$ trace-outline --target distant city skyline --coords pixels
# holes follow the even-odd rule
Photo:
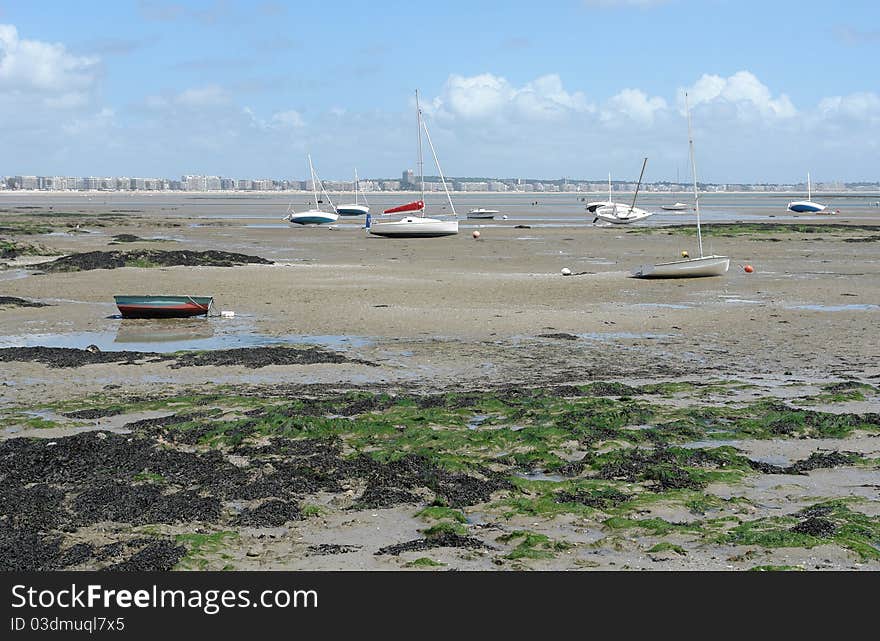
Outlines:
[[[424,113],[444,172],[455,176],[607,176],[636,179],[642,158],[648,156],[647,182],[685,180],[690,173],[683,99],[687,91],[692,105],[698,174],[706,182],[798,184],[810,172],[816,183],[880,181],[880,103],[874,66],[880,55],[880,5],[868,0],[831,4],[817,1],[561,0],[542,4],[450,2],[424,7],[400,0],[377,3],[299,1],[177,0],[82,1],[74,5],[15,1],[0,4],[0,175],[110,176],[307,176],[309,152],[321,177],[386,176],[402,180],[401,166],[417,170],[414,89],[420,88]],[[425,149],[425,173],[435,173],[429,151]]]
[[[321,180],[313,184],[312,180],[257,178],[234,178],[212,175],[183,175],[179,179],[150,177],[106,176],[100,177],[16,175],[0,177],[0,192],[33,191],[177,191],[200,192],[223,191],[320,191],[322,184],[325,191],[354,191],[355,181]],[[605,193],[610,188],[614,191],[634,191],[638,181],[618,180],[607,180],[565,177],[556,179],[484,177],[447,177],[447,189],[459,192],[535,192]],[[358,181],[358,189],[365,193],[421,190],[422,186],[412,170],[403,170],[401,179],[365,177]],[[801,191],[807,188],[806,183],[715,183],[700,181],[699,188],[705,192],[744,191]],[[880,191],[880,182],[834,182],[812,182],[813,191]],[[692,183],[665,181],[643,181],[640,188],[646,192],[691,192]],[[443,188],[440,176],[425,176],[424,188],[426,192],[441,192]]]

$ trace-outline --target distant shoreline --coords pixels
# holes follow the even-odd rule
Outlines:
[[[193,195],[202,196],[245,195],[311,195],[312,191],[302,190],[277,190],[269,191],[247,190],[224,190],[202,191],[172,190],[0,190],[0,196],[21,195],[104,195],[108,194],[153,195]],[[518,195],[541,196],[606,196],[608,191],[582,191],[578,192],[542,191],[454,191],[450,190],[450,194],[457,196],[465,195],[480,196]],[[802,191],[701,191],[700,195],[772,195],[796,197],[805,195]],[[855,196],[874,197],[880,196],[880,190],[872,191],[847,190],[830,192],[813,192],[813,197]],[[369,191],[364,193],[371,195],[420,195],[420,191]],[[640,190],[640,194],[671,196],[687,198],[691,192],[666,192]],[[445,196],[445,191],[430,191],[426,195]],[[332,191],[333,194],[354,195],[354,191]],[[614,191],[613,194],[633,194],[635,191]]]

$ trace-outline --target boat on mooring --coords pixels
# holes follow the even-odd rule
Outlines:
[[[650,279],[687,278],[721,276],[727,273],[730,261],[729,257],[720,255],[704,255],[701,228],[699,195],[691,120],[687,93],[685,93],[685,101],[688,129],[689,151],[692,168],[694,199],[694,208],[696,215],[696,228],[699,251],[699,257],[691,258],[686,251],[682,252],[683,259],[669,262],[643,265],[632,272],[632,277]]]
[[[821,213],[828,209],[826,205],[812,201],[812,195],[810,175],[808,171],[807,176],[807,200],[795,201],[788,203],[787,210],[794,213]]]
[[[213,297],[207,296],[165,296],[143,295],[130,295],[126,296],[114,296],[115,302],[119,311],[123,318],[180,318],[207,315],[213,303]]]
[[[292,210],[292,204],[288,209],[288,214],[284,219],[293,224],[306,225],[321,225],[332,224],[338,220],[339,214],[334,211],[326,212],[321,209],[320,204],[323,201],[318,198],[318,190],[319,188],[328,201],[331,208],[335,210],[332,201],[324,188],[323,184],[314,169],[310,154],[308,154],[308,158],[314,202],[314,208],[298,213]]]
[[[429,238],[455,235],[459,233],[458,217],[441,168],[419,104],[419,94],[416,90],[416,106],[418,125],[418,163],[420,179],[420,200],[384,210],[384,214],[404,213],[409,214],[399,220],[374,222],[368,219],[368,232],[373,235],[391,238]],[[422,134],[423,130],[428,143],[452,213],[451,218],[425,217],[424,176],[422,149]]]
[[[500,213],[498,210],[481,208],[476,208],[468,211],[467,216],[468,219],[494,219],[495,215]]]

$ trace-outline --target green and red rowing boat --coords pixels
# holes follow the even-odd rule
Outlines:
[[[208,314],[213,301],[213,297],[199,296],[114,296],[116,304],[123,318],[161,318],[188,317]]]

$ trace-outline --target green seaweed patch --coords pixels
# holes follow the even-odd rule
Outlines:
[[[464,523],[468,520],[462,511],[444,506],[433,505],[425,508],[418,512],[415,516],[427,521],[440,521],[447,520],[462,523]]]
[[[144,471],[135,475],[132,480],[135,482],[141,482],[162,485],[166,483],[167,479],[163,475],[156,473]]]
[[[711,449],[691,449],[676,447],[659,447],[653,450],[634,448],[615,450],[592,457],[592,466],[598,469],[598,477],[605,479],[647,483],[651,489],[663,491],[674,489],[702,489],[711,482],[737,480],[742,472],[752,469],[747,459],[728,446]]]
[[[421,557],[407,563],[406,567],[420,568],[427,567],[441,567],[446,566],[446,564],[426,557]]]
[[[463,536],[467,535],[468,531],[466,527],[459,522],[442,521],[427,528],[420,530],[426,539],[438,538],[442,538],[449,535],[454,535]]]
[[[658,517],[643,519],[637,519],[615,516],[607,519],[602,522],[604,526],[612,530],[635,529],[643,530],[655,536],[664,536],[671,533],[687,533],[702,534],[704,531],[702,524],[697,522],[689,523],[674,523]]]
[[[57,255],[58,251],[54,251],[33,243],[25,243],[8,240],[0,238],[0,259],[13,259],[22,256],[50,256]]]
[[[301,508],[301,513],[303,517],[308,518],[317,517],[322,515],[328,510],[323,506],[312,504],[304,504]]]
[[[176,565],[174,569],[193,570],[205,570],[210,562],[210,557],[215,556],[225,560],[232,559],[231,555],[224,552],[228,545],[237,540],[239,535],[232,531],[220,531],[208,534],[190,533],[175,535],[175,541],[187,548],[188,552]]]
[[[681,556],[686,556],[687,554],[686,550],[679,545],[664,541],[656,544],[649,549],[647,553],[663,553],[672,552]]]
[[[24,220],[14,220],[6,218],[0,220],[0,233],[15,235],[39,235],[51,233],[56,230],[52,226],[45,224]]]
[[[592,479],[578,479],[559,482],[530,480],[512,477],[511,481],[518,492],[493,504],[493,509],[501,510],[503,518],[508,519],[521,515],[549,518],[561,514],[574,514],[588,517],[593,515],[598,511],[606,511],[633,499],[635,487],[622,484]]]
[[[865,401],[868,397],[872,397],[880,393],[879,389],[871,385],[854,381],[844,381],[840,382],[832,383],[822,385],[822,393],[799,398],[795,402],[800,405],[830,404],[857,401]]]
[[[545,535],[523,530],[519,530],[500,536],[496,540],[502,543],[508,543],[519,541],[512,551],[504,557],[511,560],[526,559],[545,559],[554,558],[560,552],[572,548],[574,544],[564,541],[556,541]]]
[[[850,509],[844,500],[835,500],[813,505],[791,516],[767,517],[743,523],[733,528],[722,537],[724,542],[740,545],[756,545],[767,548],[790,547],[810,548],[821,544],[834,543],[855,553],[862,559],[880,559],[880,517],[867,515]]]
[[[703,425],[709,438],[722,438],[745,437],[767,439],[792,436],[843,438],[858,430],[880,432],[880,413],[857,414],[851,413],[831,413],[791,407],[774,399],[764,399],[743,407],[702,407],[673,410],[673,419],[689,419],[692,425]]]

